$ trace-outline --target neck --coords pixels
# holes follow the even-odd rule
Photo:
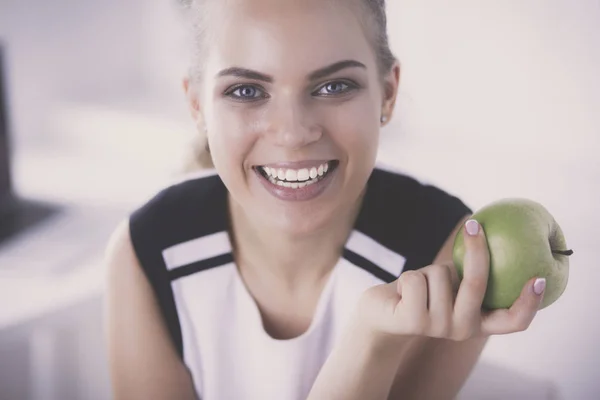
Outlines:
[[[305,235],[294,235],[274,228],[250,218],[238,204],[230,197],[230,212],[232,219],[235,252],[238,265],[243,275],[260,276],[263,282],[276,282],[291,290],[322,283],[332,270],[338,261],[342,250],[352,229],[362,202],[362,195],[357,202],[348,210],[338,214],[324,229]]]

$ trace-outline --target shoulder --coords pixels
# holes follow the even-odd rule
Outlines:
[[[116,228],[111,235],[106,246],[104,256],[104,263],[106,267],[106,280],[109,292],[113,293],[130,293],[138,288],[142,290],[146,282],[141,266],[133,245],[130,233],[130,225],[129,220],[124,219]]]
[[[108,244],[106,255],[109,285],[113,294],[123,293],[123,298],[136,295],[145,302],[155,302],[158,310],[179,355],[183,352],[181,331],[171,284],[172,279],[165,255],[171,249],[180,247],[182,243],[187,243],[222,231],[227,223],[226,189],[219,176],[212,170],[197,174],[187,175],[165,186],[131,213],[114,232]]]
[[[107,271],[110,277],[125,272],[134,272],[139,266],[131,241],[129,229],[129,220],[122,220],[112,233],[106,246],[104,258],[108,267]],[[112,279],[113,283],[117,281],[117,279]]]
[[[429,182],[414,175],[408,173],[398,168],[379,163],[374,170],[369,181],[371,200],[375,201],[378,205],[387,209],[392,208],[399,212],[405,207],[409,207],[406,211],[414,212],[420,210],[433,211],[427,208],[433,206],[439,211],[448,211],[454,208],[465,210],[470,209],[460,198],[446,189]]]
[[[107,352],[113,392],[117,398],[147,398],[151,396],[158,396],[162,398],[172,398],[191,399],[195,398],[191,379],[181,359],[177,340],[173,343],[169,315],[161,315],[161,299],[159,294],[158,300],[137,259],[132,245],[128,221],[126,219],[116,228],[109,241],[105,254],[106,276],[106,300],[104,306],[104,313],[106,325]]]
[[[363,208],[356,227],[388,248],[404,256],[408,262],[404,269],[415,269],[432,263],[440,250],[465,217],[473,212],[471,208],[455,194],[448,190],[425,181],[396,168],[378,163],[369,180]]]

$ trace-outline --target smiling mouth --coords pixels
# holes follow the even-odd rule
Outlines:
[[[310,168],[293,169],[287,168],[276,168],[265,166],[256,166],[255,169],[260,175],[271,183],[278,186],[295,189],[303,188],[314,184],[324,179],[336,169],[339,163],[336,159]]]

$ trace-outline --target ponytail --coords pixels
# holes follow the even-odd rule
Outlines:
[[[191,142],[188,147],[188,150],[185,155],[183,166],[183,172],[188,173],[200,170],[215,168],[214,166],[210,152],[208,148],[207,137],[199,132],[192,137]]]

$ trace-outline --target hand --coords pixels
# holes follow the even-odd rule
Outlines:
[[[358,313],[360,319],[365,320],[371,332],[390,338],[411,335],[423,336],[461,341],[480,336],[512,333],[526,330],[535,316],[543,298],[543,281],[535,285],[536,289],[542,289],[542,293],[538,294],[533,290],[536,277],[527,282],[518,298],[510,308],[490,311],[482,311],[482,304],[486,290],[489,273],[489,252],[484,232],[480,225],[475,222],[477,233],[472,236],[463,229],[466,248],[463,279],[460,284],[454,265],[431,265],[415,271],[406,271],[394,282],[373,287],[366,291],[359,302]]]

